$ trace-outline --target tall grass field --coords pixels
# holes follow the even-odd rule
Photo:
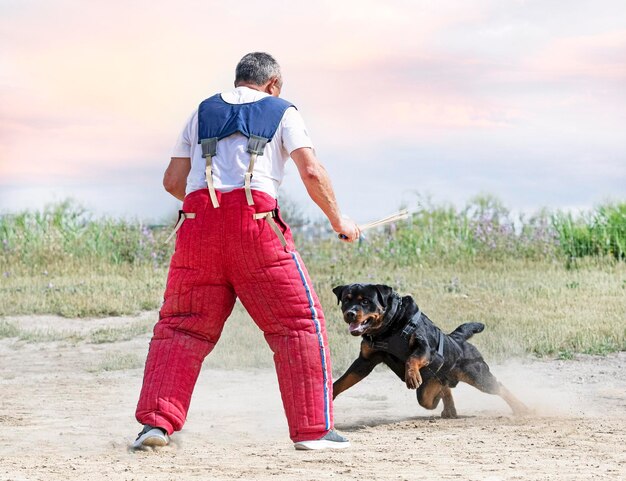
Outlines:
[[[514,217],[496,198],[484,196],[472,200],[464,209],[435,205],[420,206],[409,219],[368,233],[362,242],[351,244],[340,243],[321,223],[314,223],[301,216],[292,204],[287,204],[286,217],[291,220],[298,247],[308,267],[325,312],[335,368],[340,369],[350,363],[358,349],[358,340],[349,336],[331,290],[334,285],[356,282],[386,284],[414,297],[424,312],[443,329],[451,330],[464,321],[481,321],[488,327],[472,340],[487,355],[499,358],[533,355],[569,358],[578,353],[604,354],[626,349],[626,202],[608,203],[582,213],[540,211],[533,215]],[[19,337],[36,343],[39,338],[24,332],[11,320],[11,315],[54,314],[72,318],[132,314],[160,307],[172,245],[163,243],[172,226],[153,226],[137,221],[95,218],[73,202],[62,202],[40,211],[0,215],[0,337]],[[225,329],[215,362],[227,366],[261,365],[271,361],[258,330],[239,305]],[[151,325],[130,322],[125,336],[145,334]],[[111,342],[117,339],[93,335],[82,339],[88,342]],[[69,335],[66,342],[82,340]]]

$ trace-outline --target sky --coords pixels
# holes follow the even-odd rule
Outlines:
[[[170,218],[180,204],[162,189],[161,180],[172,146],[188,117],[202,99],[232,87],[236,62],[248,51],[268,51],[281,63],[284,80],[282,96],[295,104],[303,116],[321,161],[329,171],[342,212],[363,223],[396,211],[402,204],[413,208],[425,200],[462,206],[478,194],[493,194],[512,210],[586,209],[608,200],[626,200],[626,3],[622,0],[391,0],[291,1],[131,0],[0,0],[0,214],[40,208],[47,203],[72,198],[97,214],[159,220]],[[308,198],[294,166],[289,166],[281,191],[314,217],[321,213]]]

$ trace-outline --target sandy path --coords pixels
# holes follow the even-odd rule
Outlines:
[[[626,479],[626,352],[604,358],[585,357],[572,361],[529,361],[492,366],[492,372],[537,413],[531,417],[513,418],[503,401],[462,385],[454,391],[460,419],[443,420],[418,406],[413,395],[391,374],[381,369],[336,400],[337,428],[348,435],[354,447],[342,452],[295,452],[289,441],[275,376],[272,370],[228,371],[205,368],[198,383],[185,429],[173,437],[173,444],[159,451],[129,452],[127,448],[139,429],[132,416],[141,381],[142,369],[108,372],[89,372],[100,358],[115,352],[146,354],[146,336],[117,344],[26,343],[12,339],[0,339],[0,480],[171,480],[324,480],[553,480]]]

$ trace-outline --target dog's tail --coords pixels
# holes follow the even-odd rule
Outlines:
[[[450,337],[456,341],[459,342],[465,341],[470,338],[475,334],[482,332],[484,329],[484,324],[476,322],[470,322],[459,325],[454,331],[449,334]]]

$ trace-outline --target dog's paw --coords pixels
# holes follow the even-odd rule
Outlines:
[[[418,370],[410,369],[406,371],[405,379],[406,385],[408,389],[417,389],[422,383],[422,379],[420,374]]]
[[[456,419],[457,417],[457,413],[455,408],[444,408],[440,416],[444,419]]]
[[[530,416],[534,414],[533,410],[530,409],[523,404],[519,403],[513,410],[514,417],[515,416],[521,417]]]

